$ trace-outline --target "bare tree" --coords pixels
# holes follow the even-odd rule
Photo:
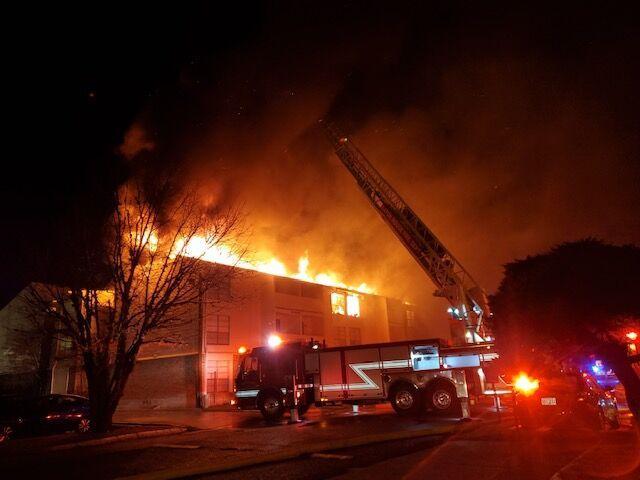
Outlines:
[[[82,252],[84,273],[71,286],[32,288],[29,297],[30,310],[51,315],[59,326],[57,333],[71,338],[81,356],[87,379],[94,431],[103,432],[111,428],[112,418],[134,366],[137,354],[144,343],[162,341],[162,332],[185,320],[184,313],[190,306],[201,301],[204,292],[228,281],[235,269],[227,267],[220,268],[202,261],[202,256],[212,249],[223,250],[229,258],[239,259],[243,256],[241,220],[237,210],[232,209],[206,214],[192,194],[181,195],[166,208],[167,197],[146,194],[141,187],[129,186],[117,193],[117,205],[103,230],[104,245],[99,248],[88,248]]]

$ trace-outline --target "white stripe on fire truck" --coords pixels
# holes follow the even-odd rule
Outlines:
[[[245,390],[243,391],[237,391],[235,394],[236,397],[241,398],[250,398],[258,396],[259,390]],[[285,388],[281,388],[281,392],[285,394],[287,393],[287,389]]]
[[[246,398],[255,397],[259,394],[259,390],[245,390],[243,391],[237,391],[235,394],[236,397],[241,398]]]
[[[333,384],[319,386],[324,391],[338,391],[347,389],[354,390],[364,390],[377,389],[381,388],[365,373],[365,370],[396,369],[394,368],[407,368],[410,366],[410,362],[407,358],[402,360],[394,360],[349,364],[349,366],[358,377],[362,379],[365,383]]]

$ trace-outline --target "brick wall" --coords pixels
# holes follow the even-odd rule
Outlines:
[[[119,406],[120,409],[136,409],[157,408],[161,409],[184,408],[192,408],[197,406],[198,371],[197,369],[198,355],[189,355],[167,358],[161,358],[137,362],[133,372],[129,379]]]

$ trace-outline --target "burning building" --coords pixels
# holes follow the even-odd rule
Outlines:
[[[200,303],[187,307],[179,322],[172,323],[169,329],[155,332],[151,341],[142,346],[119,408],[181,408],[206,407],[228,403],[232,400],[235,374],[239,356],[253,347],[266,344],[270,336],[277,335],[285,342],[317,340],[329,346],[352,345],[416,338],[449,337],[449,325],[446,318],[428,320],[425,310],[419,306],[377,294],[373,288],[364,284],[354,287],[347,286],[336,274],[311,272],[307,257],[301,257],[297,272],[289,272],[280,261],[273,259],[262,264],[225,265],[219,257],[215,263],[204,262],[207,268],[228,269],[231,274],[219,277],[228,280],[202,295]],[[46,355],[46,364],[38,363],[38,368],[26,366],[11,357],[0,371],[1,378],[12,384],[32,382],[19,388],[42,392],[88,394],[80,357],[74,354],[70,342],[51,338],[44,351],[38,342],[38,356]],[[22,316],[20,306],[24,292],[0,312],[14,323],[28,323]],[[1,345],[13,345],[18,339],[9,338],[7,330],[0,338]],[[42,385],[34,386],[36,377],[43,377]],[[19,352],[24,357],[30,352]]]
[[[423,337],[448,336],[448,324],[443,320],[442,324],[430,323],[420,308],[398,300],[354,289],[308,281],[246,269],[238,269],[239,275],[232,276],[227,284],[213,292],[207,292],[198,306],[185,313],[185,321],[174,327],[172,332],[163,332],[163,342],[145,344],[140,353],[136,367],[130,378],[120,404],[120,408],[164,408],[205,407],[228,403],[233,397],[233,382],[239,355],[255,346],[266,344],[270,335],[277,335],[284,341],[300,341],[317,340],[329,346],[348,345]]]

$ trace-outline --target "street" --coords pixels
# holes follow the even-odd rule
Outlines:
[[[11,474],[11,478],[31,478],[46,474],[48,478],[112,478],[145,472],[172,468],[176,466],[190,467],[275,452],[287,447],[322,441],[329,441],[333,438],[356,437],[377,432],[408,431],[439,427],[453,427],[458,422],[447,419],[418,420],[407,418],[398,418],[387,406],[365,407],[361,413],[355,415],[344,407],[331,407],[323,411],[312,409],[307,415],[305,421],[294,425],[287,424],[286,419],[275,425],[265,423],[257,412],[240,412],[232,411],[210,412],[192,411],[156,412],[145,419],[138,411],[129,421],[144,421],[148,423],[165,423],[169,420],[195,420],[190,426],[200,429],[177,435],[120,442],[107,445],[63,450],[53,450],[65,435],[57,435],[46,438],[31,438],[17,439],[0,448],[0,469]],[[176,448],[176,445],[189,446],[194,448]],[[119,414],[120,422],[124,416]]]
[[[78,478],[107,479],[165,471],[163,478],[179,478],[187,472],[201,472],[195,478],[257,479],[296,478],[309,479],[334,478],[365,479],[385,477],[412,478],[553,478],[585,478],[584,465],[597,478],[601,473],[629,479],[638,473],[638,457],[627,452],[638,452],[638,439],[631,427],[601,434],[567,421],[528,433],[516,429],[508,413],[500,417],[489,411],[464,424],[452,419],[425,418],[419,419],[397,417],[387,406],[363,407],[356,415],[346,407],[312,408],[302,423],[289,425],[285,420],[277,424],[266,424],[256,412],[215,411],[120,412],[117,419],[148,423],[168,423],[187,425],[193,429],[180,434],[130,440],[98,446],[57,449],[68,437],[64,435],[18,439],[0,447],[0,467],[4,478]],[[228,470],[215,474],[204,474],[202,469],[242,462],[254,462],[263,456],[288,452],[295,452],[286,459]],[[383,442],[367,443],[374,435],[406,434],[419,436]],[[363,439],[363,445],[334,450],[330,447],[346,439]],[[323,445],[318,453],[310,453],[314,445]]]

